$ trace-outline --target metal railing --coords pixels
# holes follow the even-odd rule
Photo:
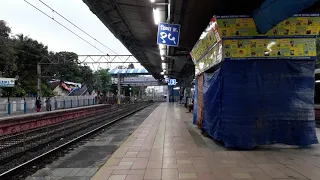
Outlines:
[[[23,114],[32,113],[36,112],[36,104],[35,106],[36,98],[34,97],[29,97],[21,98],[11,97],[9,98],[0,98],[0,116],[7,116]],[[62,109],[66,109],[85,106],[88,106],[96,104],[94,96],[64,96],[62,97],[52,97],[51,100],[51,109],[52,111]],[[46,111],[47,107],[46,108],[46,103],[47,97],[41,97],[40,99],[42,104],[41,109],[41,111]]]
[[[95,96],[62,96],[60,97],[51,97],[51,111],[57,110],[94,105],[99,103],[102,104],[117,104],[117,97],[109,97],[105,99],[107,100],[102,101],[95,98]],[[32,113],[36,113],[36,104],[35,106],[36,98],[34,97],[25,97],[20,98],[14,97],[8,98],[0,98],[0,117],[18,115]],[[151,100],[161,102],[167,100],[163,97],[151,96],[145,96],[140,98],[134,97],[121,97],[121,103],[127,103],[131,102],[132,103],[136,101],[146,101]],[[41,97],[40,99],[42,104],[41,108],[41,112],[47,111],[46,103],[47,97]]]

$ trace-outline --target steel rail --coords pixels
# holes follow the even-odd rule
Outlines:
[[[122,116],[118,117],[113,120],[102,125],[94,129],[67,142],[44,153],[33,158],[32,159],[25,162],[0,174],[0,178],[5,178],[15,171],[35,161],[52,153],[60,149],[85,137],[96,132],[105,127],[113,124],[118,121],[131,115],[155,103],[151,103],[149,104],[148,104],[129,112]]]

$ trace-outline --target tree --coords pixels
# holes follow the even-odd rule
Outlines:
[[[47,70],[46,76],[51,76],[52,78],[59,79],[62,81],[70,81],[87,85],[89,93],[90,92],[92,92],[95,80],[93,72],[90,68],[89,66],[81,66],[78,60],[78,55],[72,52],[60,52],[56,53],[50,52],[49,55],[49,59],[55,63],[56,65],[52,66],[48,72]]]
[[[2,20],[0,20],[0,36],[6,38],[8,38],[10,33],[11,33],[11,28],[8,27],[6,22]]]
[[[14,46],[13,42],[9,37],[11,30],[7,25],[5,21],[1,20],[0,21],[0,78],[1,76],[6,77],[13,77],[14,72],[17,71],[16,60],[17,59],[16,54],[14,50]]]
[[[132,87],[131,92],[132,94],[137,95],[139,92],[139,87]]]
[[[48,47],[39,42],[21,34],[20,34],[11,39],[14,43],[14,49],[16,52],[17,58],[16,63],[17,67],[17,71],[15,72],[15,76],[20,76],[17,82],[17,86],[14,88],[20,88],[24,89],[25,93],[24,95],[33,94],[33,95],[37,94],[37,64],[46,58],[48,54]],[[44,85],[41,85],[42,89],[49,89],[44,87],[46,87],[45,80],[43,80]],[[51,92],[47,94],[42,94],[45,96],[51,95]],[[16,96],[16,94],[11,94],[12,96]],[[47,92],[46,90],[42,92]]]
[[[108,71],[108,69],[100,69],[94,73],[94,75],[96,78],[96,80],[94,86],[95,89],[98,90],[105,96],[108,91],[110,90],[111,82],[111,76]]]
[[[94,88],[95,77],[93,72],[90,68],[89,66],[79,66],[80,74],[82,75],[80,75],[82,79],[81,83],[82,83],[86,84],[89,92],[92,92]]]
[[[110,88],[110,92],[115,95],[117,95],[118,88],[117,85],[111,85]]]
[[[53,63],[51,71],[48,71],[47,75],[54,75],[55,77],[56,78],[61,80],[62,81],[69,81],[82,83],[82,79],[78,77],[81,77],[81,73],[78,64],[78,55],[72,52],[60,52],[52,54],[49,58],[52,62]]]
[[[14,88],[4,88],[0,89],[1,96],[25,96],[29,94],[37,94],[37,64],[40,63],[42,72],[41,78],[42,80],[41,88],[43,97],[52,95],[52,91],[47,83],[50,79],[59,79],[63,81],[71,81],[88,85],[87,86],[90,93],[93,89],[95,78],[93,72],[88,66],[81,66],[78,61],[78,55],[72,52],[49,52],[47,46],[29,37],[22,34],[10,37],[11,29],[7,26],[6,21],[0,20],[0,77],[19,77]]]

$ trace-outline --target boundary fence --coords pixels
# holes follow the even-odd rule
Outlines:
[[[8,98],[0,98],[0,116],[7,116],[14,115],[31,113],[36,112],[35,110],[35,106],[36,98],[34,97],[28,97],[22,98],[10,97]],[[51,100],[51,109],[52,111],[62,109],[67,109],[77,107],[87,106],[96,104],[94,96],[64,96],[62,97],[52,97]],[[40,99],[42,104],[41,109],[41,111],[46,111],[46,103],[45,103],[48,98],[49,97],[41,97]]]

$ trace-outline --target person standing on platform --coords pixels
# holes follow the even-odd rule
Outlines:
[[[183,95],[180,95],[180,103],[178,104],[182,104],[183,99]]]
[[[44,102],[46,102],[46,107],[47,111],[51,111],[52,108],[51,103],[51,99],[49,96],[48,99]]]
[[[189,105],[189,112],[191,112],[194,108],[194,99],[192,99],[192,103],[190,104]]]
[[[36,104],[35,102],[36,107],[36,111],[39,112],[41,111],[41,108],[42,104],[39,96],[36,100]]]

